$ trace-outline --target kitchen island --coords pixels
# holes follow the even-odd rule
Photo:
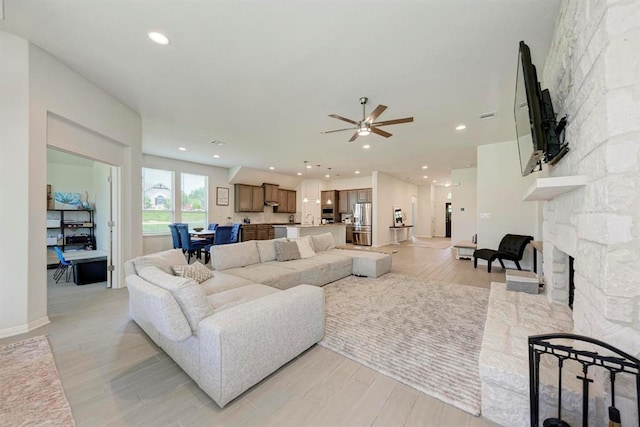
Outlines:
[[[345,245],[346,241],[346,226],[342,223],[338,224],[306,225],[308,224],[298,225],[273,225],[275,232],[275,238],[285,237],[290,238],[302,237],[310,235],[316,235],[331,232],[333,235],[336,245]]]

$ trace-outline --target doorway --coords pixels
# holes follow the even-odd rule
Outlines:
[[[52,192],[47,208],[47,268],[55,268],[59,261],[53,248],[59,247],[65,258],[78,259],[97,257],[106,257],[106,285],[109,289],[115,284],[118,288],[118,279],[112,273],[114,251],[114,212],[117,207],[117,193],[113,185],[118,175],[119,168],[73,153],[47,147],[47,183]],[[103,274],[101,268],[95,266],[101,263],[96,261],[95,265],[84,264],[80,274],[74,269],[73,281],[79,284],[87,280],[100,280]]]
[[[452,209],[451,202],[446,202],[445,205],[445,237],[451,238],[451,223]]]

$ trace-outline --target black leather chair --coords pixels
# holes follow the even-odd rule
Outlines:
[[[486,248],[475,250],[473,254],[474,260],[474,268],[477,268],[477,259],[479,258],[487,260],[488,264],[487,272],[491,273],[492,262],[497,259],[502,267],[505,268],[503,261],[504,260],[514,261],[519,271],[521,268],[519,262],[522,258],[526,247],[529,242],[533,240],[533,236],[506,234],[501,241],[498,250],[488,249]]]

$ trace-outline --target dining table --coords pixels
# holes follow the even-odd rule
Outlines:
[[[215,236],[215,231],[213,230],[203,230],[199,231],[191,230],[189,232],[191,237],[198,239],[209,240],[213,241],[213,240]]]

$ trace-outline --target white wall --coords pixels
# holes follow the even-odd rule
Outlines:
[[[1,257],[3,262],[9,262],[4,271],[10,272],[0,285],[2,296],[0,302],[0,336],[21,333],[47,323],[46,258],[46,233],[42,232],[46,227],[47,139],[49,115],[53,114],[120,142],[123,150],[123,206],[133,206],[140,203],[139,179],[141,129],[139,116],[94,85],[40,49],[15,36],[0,32],[0,55],[3,59],[1,79],[3,95],[0,104],[3,120],[7,120],[0,133],[3,137],[3,182],[12,184],[9,189],[2,185],[3,200],[12,200],[13,209],[4,209],[1,227],[3,241],[12,241],[11,255]],[[121,218],[122,233],[128,237],[122,244],[118,266],[124,257],[129,258],[142,251],[141,212],[134,210]],[[100,153],[95,151],[90,157],[100,159]]]
[[[435,229],[434,236],[439,237],[444,237],[446,234],[446,211],[445,207],[447,202],[453,202],[453,200],[448,199],[447,195],[451,192],[451,187],[437,186],[432,186],[434,196],[432,200],[432,213],[435,219]]]
[[[0,57],[2,61],[0,68],[0,147],[2,154],[0,158],[0,200],[5,201],[0,212],[0,238],[3,243],[0,247],[0,268],[3,272],[3,277],[0,283],[0,337],[17,334],[29,330],[29,322],[48,323],[45,303],[29,295],[29,284],[36,280],[29,277],[30,249],[37,250],[30,243],[29,233],[44,235],[45,225],[37,226],[31,229],[29,219],[30,201],[28,167],[29,169],[29,115],[28,45],[25,40],[0,31]],[[33,305],[37,306],[32,318],[28,314],[29,308]],[[46,261],[43,259],[38,269],[44,273]],[[44,255],[45,240],[40,250]],[[46,187],[42,199],[46,201]]]
[[[373,246],[383,246],[389,244],[394,240],[393,231],[388,228],[393,225],[393,208],[398,207],[402,209],[406,216],[405,224],[415,225],[416,218],[411,218],[412,208],[412,197],[417,197],[419,188],[415,185],[380,172],[375,171],[373,174],[373,224],[372,240]]]
[[[89,191],[93,195],[93,166],[88,166],[72,165],[66,164],[47,162],[47,183],[52,185],[52,192],[69,192],[80,193],[83,197],[84,201],[85,191]]]
[[[329,180],[325,180],[323,186],[323,190],[345,190],[365,188],[372,188],[372,176],[361,176],[363,177],[343,178],[333,178]]]
[[[541,237],[538,233],[538,211],[537,202],[526,202],[522,200],[525,193],[537,176],[533,174],[526,177],[521,177],[518,149],[515,141],[509,141],[500,143],[478,146],[477,184],[478,218],[477,222],[478,248],[488,248],[497,249],[501,239],[506,234],[532,235],[536,241]],[[528,249],[521,263],[522,267],[526,269],[531,267],[532,256]],[[508,269],[516,266],[510,262],[505,262]],[[483,215],[491,218],[483,218]]]
[[[431,237],[433,236],[431,227],[433,214],[432,209],[431,193],[432,187],[430,186],[418,186],[417,209],[417,215],[415,225],[415,235],[418,237]]]
[[[470,241],[476,232],[477,222],[477,168],[467,168],[465,169],[457,169],[451,171],[451,176],[452,186],[450,187],[452,194],[452,231],[451,240],[453,243],[465,240]]]

